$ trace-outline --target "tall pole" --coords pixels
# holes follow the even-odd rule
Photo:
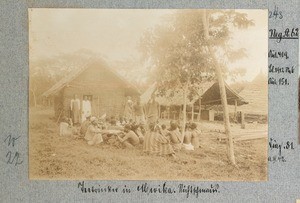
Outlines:
[[[181,131],[182,135],[181,144],[182,144],[184,139],[185,133],[186,117],[186,112],[187,98],[187,94],[189,82],[186,82],[184,89],[184,97],[183,112],[183,118],[182,129],[182,133]]]
[[[228,139],[228,154],[230,162],[234,165],[236,164],[235,161],[234,151],[233,140],[230,128],[229,113],[227,105],[227,99],[225,86],[223,78],[221,69],[214,53],[210,45],[211,44],[207,44],[208,49],[213,61],[215,65],[215,69],[219,85],[221,100],[222,105],[223,109],[223,117],[225,128],[225,134],[227,135]],[[204,36],[206,41],[210,40],[209,39],[209,35],[208,28],[209,30],[208,21],[208,17],[206,11],[204,9],[202,21],[203,19],[204,32]]]

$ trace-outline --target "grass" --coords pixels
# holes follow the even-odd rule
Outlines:
[[[217,138],[222,135],[222,123],[207,123],[203,122],[200,124],[202,131],[200,138],[202,147],[194,151],[181,151],[176,154],[177,158],[165,157],[144,154],[142,150],[142,146],[132,149],[123,149],[104,144],[97,146],[90,146],[83,140],[77,140],[70,137],[60,137],[58,134],[58,124],[53,120],[49,118],[53,115],[51,109],[31,109],[30,114],[29,137],[30,135],[29,156],[29,171],[30,179],[61,180],[79,180],[83,179],[98,180],[185,180],[198,181],[202,180],[206,181],[210,180],[221,181],[267,181],[267,139],[260,139],[248,141],[243,141],[235,143],[235,156],[238,167],[234,167],[228,162],[226,146],[225,142],[220,142]],[[257,124],[250,129],[267,129],[267,125]],[[232,125],[233,130],[244,132],[236,125]]]

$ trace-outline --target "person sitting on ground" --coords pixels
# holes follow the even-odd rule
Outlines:
[[[91,116],[87,116],[85,121],[81,124],[80,133],[81,136],[84,137],[90,124],[91,124],[90,117],[91,119]]]
[[[197,129],[197,125],[196,123],[192,123],[191,126],[191,142],[194,147],[194,149],[196,149],[200,147],[199,135],[199,131]]]
[[[156,124],[150,124],[149,126],[150,132],[152,135],[152,140],[150,148],[150,153],[163,156],[164,155],[170,155],[174,157],[175,157],[175,153],[171,145],[169,140],[163,135],[162,135],[160,126]]]
[[[143,126],[142,124],[138,124],[135,122],[134,121],[131,125],[131,130],[139,137],[140,141],[140,143],[143,143],[144,141],[144,135],[142,129],[143,131]]]
[[[189,123],[188,125],[187,123],[186,128],[185,135],[183,141],[183,148],[186,150],[194,150],[194,147],[191,143],[192,134],[191,131]]]
[[[84,139],[88,142],[89,145],[95,145],[99,144],[103,142],[103,137],[102,139],[101,131],[98,127],[98,125],[96,117],[91,117],[90,122],[91,120],[91,123],[87,129]]]
[[[138,125],[138,128],[135,129],[137,130],[134,131],[138,136],[140,140],[140,143],[143,143],[144,141],[144,136],[143,132],[144,134],[144,129],[142,124]]]
[[[63,117],[59,127],[59,135],[62,136],[71,136],[72,134],[72,125],[69,124],[69,119],[67,117]]]
[[[127,148],[131,148],[138,145],[140,141],[138,136],[131,130],[131,126],[129,125],[125,125],[124,130],[125,134],[123,135],[117,135],[117,137],[122,144]]]
[[[145,137],[144,152],[146,152],[152,154],[163,156],[164,155],[168,155],[175,156],[175,153],[172,147],[168,138],[161,134],[161,130],[160,126],[154,123],[151,123],[149,126],[149,131],[146,135]]]
[[[178,126],[176,122],[172,122],[171,120],[170,125],[169,133],[168,135],[170,142],[172,146],[175,151],[179,151],[181,148],[181,142],[180,137],[181,139],[181,134],[180,134]]]
[[[151,132],[151,130],[149,130],[145,132],[143,146],[143,152],[147,153],[147,154],[151,152],[151,150],[153,143],[152,145],[153,141],[154,133]],[[156,123],[151,124],[153,123],[149,124],[148,130],[150,127],[154,128],[155,124]]]
[[[167,127],[165,126],[167,125],[163,124],[161,126],[161,131],[162,135],[166,136],[165,137],[169,134],[169,130],[165,128]]]

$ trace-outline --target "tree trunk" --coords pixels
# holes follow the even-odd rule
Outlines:
[[[223,117],[225,128],[225,132],[228,138],[228,153],[229,159],[234,166],[235,164],[235,159],[233,145],[233,141],[230,128],[229,114],[228,110],[227,101],[226,91],[224,82],[221,69],[213,51],[210,45],[208,43],[208,49],[211,56],[215,65],[215,70],[216,72],[219,85],[220,93],[221,97],[221,101],[223,109]],[[208,24],[208,20],[206,12],[206,10],[204,10],[203,15],[203,19],[204,32],[204,36],[206,40],[209,40]]]
[[[188,81],[185,85],[184,90],[184,99],[183,112],[183,116],[182,131],[182,135],[181,144],[183,143],[185,131],[186,119],[186,113],[187,99],[188,83]]]
[[[199,108],[198,117],[198,121],[202,120],[201,119],[201,96],[199,99]]]
[[[191,111],[192,116],[191,119],[193,123],[194,120],[194,103],[192,103],[192,113]]]

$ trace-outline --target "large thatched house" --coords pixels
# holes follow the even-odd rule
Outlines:
[[[63,115],[70,116],[70,103],[75,94],[77,95],[80,100],[82,106],[82,101],[84,96],[88,97],[91,103],[92,109],[92,114],[98,116],[105,114],[109,116],[122,116],[124,110],[124,106],[127,96],[136,97],[140,94],[138,89],[133,85],[127,81],[106,64],[103,60],[96,59],[89,62],[83,67],[76,70],[67,75],[42,95],[45,97],[54,97],[54,104],[55,116],[60,117]]]

